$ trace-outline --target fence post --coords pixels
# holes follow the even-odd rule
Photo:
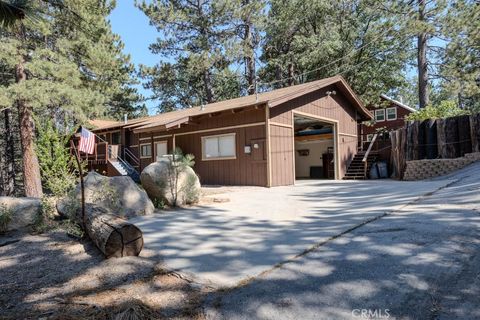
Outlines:
[[[472,146],[472,152],[480,152],[480,113],[476,114],[469,117],[470,126],[470,130]]]

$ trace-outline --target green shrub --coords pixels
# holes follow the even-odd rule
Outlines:
[[[38,136],[36,145],[36,149],[40,165],[43,184],[52,194],[58,197],[65,196],[68,192],[74,188],[77,182],[77,177],[76,164],[73,156],[70,154],[68,144],[71,135],[62,135],[54,126],[51,120],[41,122],[37,120]]]
[[[194,159],[194,155],[190,154],[183,154],[182,150],[177,147],[172,152],[171,157],[168,157],[169,161],[168,166],[168,184],[170,188],[170,192],[172,196],[172,205],[177,206],[178,195],[180,191],[189,191],[187,190],[181,190],[179,183],[179,178],[182,172],[184,172],[188,167],[192,167],[195,163]],[[187,181],[187,185],[189,185],[189,181]],[[194,186],[192,185],[190,189]]]
[[[38,233],[42,233],[55,228],[56,225],[53,220],[55,213],[55,199],[51,197],[44,196],[41,200],[41,210],[35,219],[32,227],[33,231]]]
[[[438,105],[434,106],[428,106],[424,108],[410,114],[406,118],[406,120],[421,121],[429,119],[441,119],[468,114],[472,113],[468,110],[459,108],[455,101],[445,100]]]
[[[166,205],[163,199],[155,198],[154,198],[152,202],[153,202],[154,207],[161,210],[165,209]]]

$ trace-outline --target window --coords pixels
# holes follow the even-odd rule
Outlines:
[[[385,109],[376,109],[375,112],[375,121],[378,122],[385,121]]]
[[[202,160],[225,159],[236,159],[236,152],[235,133],[231,133],[233,134],[228,134],[213,136],[202,137]]]
[[[373,138],[374,134],[367,134],[366,139],[367,142],[371,142]]]
[[[167,149],[167,142],[165,141],[161,141],[163,142],[155,142],[156,154],[156,161],[160,161],[162,157],[168,154]]]
[[[150,143],[146,144],[141,144],[140,147],[140,157],[143,158],[150,158],[152,155],[152,147]]]
[[[116,144],[120,144],[121,136],[119,131],[115,132],[114,131],[111,135],[111,140],[112,140],[111,144],[118,145]]]
[[[386,110],[386,114],[387,120],[396,120],[397,118],[397,109],[394,107],[390,108],[387,108]]]

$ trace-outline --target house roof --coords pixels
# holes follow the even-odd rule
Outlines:
[[[130,128],[137,132],[149,131],[154,129],[165,130],[189,122],[192,117],[240,108],[257,106],[266,104],[271,108],[298,97],[334,84],[347,98],[358,111],[364,120],[372,118],[371,114],[365,107],[344,79],[340,76],[336,76],[329,78],[323,79],[302,84],[274,90],[267,92],[232,99],[195,107],[160,114],[153,116],[131,120],[127,124],[121,123],[108,125],[104,127],[100,127],[95,130],[103,130],[118,127]]]
[[[94,129],[106,127],[111,126],[118,126],[123,124],[123,122],[116,121],[112,120],[96,119],[95,119],[87,121],[94,127]]]
[[[382,94],[381,97],[386,100],[394,104],[407,110],[411,112],[413,112],[417,111],[417,110],[411,107],[404,104],[403,103],[393,99],[384,94]]]

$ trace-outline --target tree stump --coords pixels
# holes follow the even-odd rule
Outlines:
[[[90,204],[86,204],[85,211],[85,230],[94,243],[107,258],[115,257],[138,256],[143,248],[143,236],[140,229],[126,220],[119,217],[102,207],[97,207]],[[80,222],[82,220],[81,216],[78,216]]]

